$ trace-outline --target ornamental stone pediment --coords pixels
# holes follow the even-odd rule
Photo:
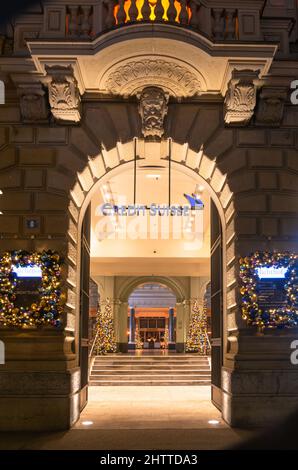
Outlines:
[[[225,95],[234,69],[260,70],[260,77],[268,73],[277,47],[271,44],[230,43],[218,44],[191,30],[186,31],[176,26],[158,24],[138,24],[107,32],[89,42],[80,41],[58,40],[48,41],[38,40],[27,43],[36,68],[36,72],[46,76],[46,66],[57,65],[67,66],[72,65],[80,93],[129,96],[134,95],[147,86],[158,86],[174,97],[181,98],[205,95]],[[253,61],[249,60],[253,56]]]
[[[152,57],[148,58],[144,57],[145,58],[128,61],[126,63],[112,67],[103,78],[103,86],[109,93],[118,95],[129,96],[138,94],[145,86],[158,86],[162,88],[171,95],[179,98],[199,95],[202,91],[206,89],[206,84],[204,79],[199,72],[190,70],[190,68],[176,61]]]

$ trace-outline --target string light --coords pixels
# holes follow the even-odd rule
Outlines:
[[[264,252],[256,252],[248,256],[240,259],[240,278],[241,280],[240,293],[242,297],[242,305],[241,309],[243,318],[251,325],[257,326],[261,331],[265,328],[280,328],[298,326],[298,255],[291,253],[282,253],[276,252],[272,253]],[[277,268],[286,267],[285,280],[284,286],[286,297],[286,307],[263,309],[259,307],[258,296],[258,278],[257,269],[261,267],[272,267]]]
[[[116,352],[117,348],[116,347],[115,333],[113,316],[112,307],[109,299],[107,299],[104,306],[104,308],[102,311],[101,305],[99,305],[96,318],[96,338],[95,349],[97,354],[103,355],[110,352]]]
[[[61,291],[61,271],[62,259],[58,253],[49,250],[41,253],[34,252],[18,251],[6,252],[0,255],[0,324],[7,326],[14,326],[19,327],[49,325],[57,327],[61,327],[61,316],[63,312],[66,296]],[[39,288],[39,302],[33,302],[30,306],[16,306],[15,303],[17,296],[17,289],[19,281],[16,272],[12,271],[14,267],[28,267],[39,266],[42,272],[41,285]]]
[[[190,321],[188,334],[186,344],[186,352],[197,352],[203,355],[207,355],[210,350],[207,329],[207,306],[205,302],[201,312],[196,299],[193,304]]]

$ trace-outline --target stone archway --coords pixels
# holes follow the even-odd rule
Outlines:
[[[133,165],[133,141],[124,144],[118,143],[116,147],[108,151],[104,149],[96,157],[88,159],[88,163],[82,171],[77,173],[77,178],[71,190],[68,211],[69,220],[67,256],[68,268],[67,282],[68,286],[68,300],[67,307],[72,316],[72,324],[78,332],[78,319],[75,315],[79,308],[79,296],[80,288],[79,284],[80,250],[80,233],[85,211],[98,185],[104,184],[105,180],[116,174],[123,169]],[[208,157],[202,150],[198,152],[190,149],[187,144],[182,145],[174,141],[172,151],[173,157],[172,166],[197,177],[198,182],[203,182],[210,193],[212,199],[216,205],[222,226],[223,234],[223,260],[226,259],[227,250],[235,252],[234,243],[235,239],[234,224],[235,214],[233,202],[233,194],[230,188],[225,175],[217,167],[215,161]],[[159,154],[165,151],[165,141],[154,144],[156,149],[159,149]],[[227,297],[227,289],[223,291],[223,308],[226,313]],[[115,153],[121,151],[120,164],[115,157]],[[227,287],[226,282],[226,270],[224,270],[223,285]],[[140,146],[144,146],[144,141],[139,141]],[[166,164],[166,159],[160,159]],[[145,162],[147,156],[143,156]],[[229,292],[232,290],[229,285]]]
[[[133,147],[137,141],[139,148],[139,158],[142,163],[150,160],[147,155],[154,153],[160,156],[160,163],[167,165],[166,151],[167,145],[165,140],[148,144],[141,140],[134,140],[124,144],[119,142],[116,147],[109,150],[103,149],[100,154],[88,159],[88,164],[77,175],[76,181],[71,190],[71,196],[68,211],[69,215],[68,262],[68,297],[74,300],[72,317],[76,331],[76,350],[78,350],[79,326],[80,263],[81,228],[85,212],[93,194],[97,189],[99,185],[104,184],[107,179],[126,168],[133,167]],[[229,289],[229,296],[235,296],[236,282],[227,284],[227,265],[234,267],[235,261],[227,263],[226,258],[227,250],[235,252],[235,243],[234,222],[235,214],[233,202],[233,194],[230,188],[225,174],[217,167],[216,162],[205,154],[202,147],[199,151],[193,150],[186,144],[182,144],[172,141],[172,166],[197,178],[198,183],[203,183],[207,189],[217,209],[221,223],[223,236],[223,263],[224,267],[223,274],[223,333],[224,355],[228,349],[227,312],[227,295]],[[150,152],[146,151],[146,145],[150,145]]]
[[[189,302],[189,289],[182,283],[182,278],[176,277],[175,278],[167,276],[138,276],[134,277],[129,277],[122,283],[118,287],[115,292],[116,302],[117,307],[115,314],[119,316],[121,325],[124,330],[127,323],[127,312],[129,304],[128,302],[129,297],[136,288],[141,285],[147,283],[158,283],[167,287],[172,291],[176,298],[176,305],[177,325],[179,320],[179,329],[176,330],[177,337],[176,342],[177,347],[176,348],[177,351],[183,351],[183,347],[185,332],[185,304]],[[127,345],[120,344],[124,351],[126,351]],[[125,340],[125,334],[121,336]]]

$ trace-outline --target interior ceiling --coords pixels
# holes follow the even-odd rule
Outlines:
[[[168,217],[162,216],[148,217],[148,210],[145,216],[104,216],[101,212],[102,204],[107,203],[126,206],[134,203],[134,174],[132,169],[125,169],[120,173],[112,177],[98,188],[91,201],[91,275],[170,275],[209,276],[210,240],[210,196],[207,190],[197,181],[195,173],[193,177],[175,169],[171,171],[171,205],[190,206],[184,194],[200,193],[200,198],[204,204],[204,211],[193,211],[197,217],[191,222],[189,217]],[[142,167],[137,169],[136,204],[149,206],[152,204],[169,205],[169,181],[168,168],[160,167],[146,168]],[[168,232],[163,229],[168,225]]]
[[[129,298],[128,301],[130,307],[161,307],[174,308],[176,305],[176,298],[174,294],[168,287],[158,283],[147,283],[137,287],[132,293]]]

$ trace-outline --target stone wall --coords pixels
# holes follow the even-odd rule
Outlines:
[[[188,101],[184,103],[170,102],[166,125],[166,136],[173,138],[173,161],[196,172],[204,180],[217,200],[225,231],[225,294],[226,298],[225,321],[226,332],[224,382],[225,391],[224,412],[225,419],[232,424],[242,424],[241,410],[246,402],[239,380],[247,380],[247,368],[254,371],[254,377],[261,377],[265,370],[278,370],[273,374],[268,372],[274,383],[281,379],[279,369],[288,370],[292,378],[297,374],[289,363],[289,339],[284,332],[283,351],[276,352],[272,336],[279,342],[281,337],[274,332],[262,338],[262,348],[252,329],[247,329],[240,315],[237,278],[238,272],[238,257],[254,250],[297,250],[298,172],[297,135],[297,110],[291,105],[286,106],[282,127],[260,128],[251,123],[247,128],[228,128],[224,126],[222,102],[206,103]],[[136,102],[131,100],[84,102],[82,123],[76,126],[63,126],[55,124],[36,126],[21,124],[17,103],[13,99],[0,109],[0,187],[4,193],[0,198],[0,209],[3,213],[0,218],[1,251],[8,249],[54,249],[67,254],[68,271],[64,279],[68,294],[66,329],[62,341],[67,345],[57,360],[48,362],[29,358],[26,367],[29,372],[35,367],[41,372],[53,370],[61,360],[67,375],[77,366],[77,344],[75,338],[77,331],[77,288],[79,220],[83,215],[85,199],[93,186],[114,168],[124,165],[133,158],[133,138],[138,137],[142,148],[139,116]],[[12,388],[2,389],[2,403],[6,406],[9,394],[14,392],[8,371],[15,369],[24,351],[19,343],[7,351],[7,364],[0,368]],[[298,390],[292,384],[290,392],[286,387],[276,390],[275,403],[282,403],[289,392],[292,398],[287,404],[289,410],[298,404]],[[257,389],[252,385],[247,395],[253,395],[268,408],[266,387]],[[36,218],[40,226],[35,229],[28,229],[26,223],[29,218]],[[70,406],[68,400],[61,426],[67,427]],[[9,425],[18,429],[18,415]],[[49,403],[55,403],[54,392],[48,399]],[[77,385],[69,395],[77,397]],[[61,344],[61,334],[57,335],[57,344]],[[244,369],[237,378],[239,368]],[[249,350],[249,360],[245,354]]]

